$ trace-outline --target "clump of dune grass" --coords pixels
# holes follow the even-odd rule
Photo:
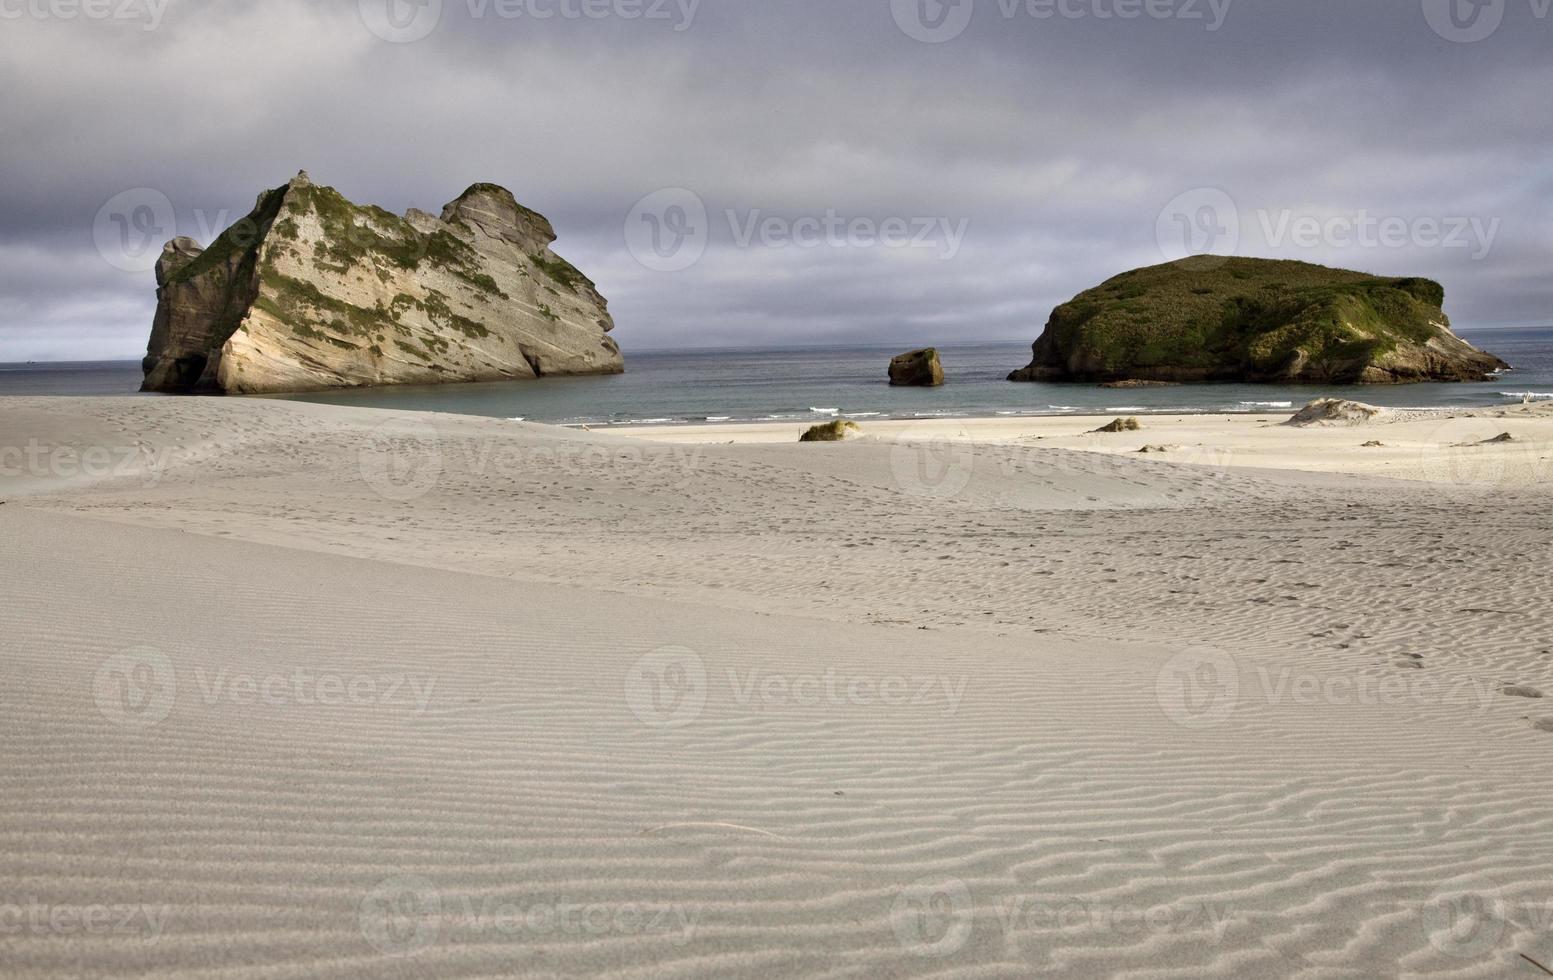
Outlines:
[[[839,419],[812,427],[801,436],[800,442],[831,442],[842,441],[861,432],[860,426],[849,420]]]

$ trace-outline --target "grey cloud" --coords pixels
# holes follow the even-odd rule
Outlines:
[[[300,167],[359,201],[435,209],[476,179],[500,181],[555,222],[561,251],[594,277],[612,301],[624,347],[1035,337],[1052,305],[1122,269],[1163,260],[1155,225],[1168,202],[1198,187],[1225,191],[1251,229],[1264,211],[1326,216],[1364,211],[1409,221],[1458,215],[1501,223],[1493,249],[1476,261],[1457,249],[1275,246],[1243,234],[1242,251],[1441,278],[1458,324],[1546,322],[1550,295],[1547,189],[1553,120],[1542,106],[1553,79],[1553,22],[1536,16],[1537,0],[1505,0],[1504,24],[1487,40],[1457,44],[1430,27],[1423,0],[1378,4],[1233,0],[1219,31],[1179,18],[1102,19],[1093,13],[1116,0],[1070,0],[1084,17],[1003,17],[999,0],[978,0],[964,34],[943,44],[920,44],[898,26],[889,0],[704,0],[685,31],[669,21],[470,16],[469,0],[444,0],[442,18],[422,40],[390,44],[369,31],[357,2],[173,2],[154,32],[133,23],[25,18],[0,22],[0,80],[14,96],[1,103],[0,358],[138,355],[153,306],[151,274],[122,273],[96,255],[92,220],[110,197],[135,187],[156,188],[172,202],[178,232],[206,237]],[[932,260],[910,249],[739,247],[722,214],[780,216],[967,221],[966,241],[952,259]],[[706,255],[682,272],[653,272],[632,259],[624,227],[633,203],[663,187],[689,187],[705,202],[714,224]]]

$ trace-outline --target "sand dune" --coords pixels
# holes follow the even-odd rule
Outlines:
[[[1198,466],[1021,444],[870,441],[839,446],[663,444],[484,420],[236,400],[4,399],[0,446],[31,449],[0,473],[0,629],[10,682],[2,690],[0,959],[13,976],[861,977],[1535,975],[1521,954],[1553,965],[1549,756],[1549,580],[1546,488],[1517,480],[1392,481],[1373,476]]]

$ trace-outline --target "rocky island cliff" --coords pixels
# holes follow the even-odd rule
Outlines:
[[[1440,284],[1423,278],[1388,278],[1294,261],[1214,257],[1210,263],[1192,259],[1126,272],[1056,308],[1034,348],[1034,361],[1009,375],[1012,381],[1116,381],[1320,383],[1407,383],[1429,381],[1483,381],[1509,365],[1454,335],[1443,309],[1444,289]]]
[[[356,386],[533,379],[540,376],[620,373],[624,365],[605,300],[588,278],[548,248],[556,236],[549,222],[494,184],[475,184],[443,209],[440,217],[412,209],[401,218],[377,207],[356,205],[302,173],[285,185],[261,194],[254,210],[203,249],[188,237],[167,243],[156,269],[158,306],[143,366],[145,391],[184,393],[276,393]]]

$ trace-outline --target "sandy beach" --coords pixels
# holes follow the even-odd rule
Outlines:
[[[1553,418],[1553,405],[1545,403],[1472,411],[1401,411],[1365,425],[1320,425],[1290,428],[1290,410],[1234,415],[1166,414],[1053,415],[993,418],[855,419],[866,435],[894,442],[976,444],[1058,449],[1118,455],[1145,453],[1159,460],[1212,467],[1245,467],[1369,474],[1467,487],[1530,483],[1553,476],[1553,452],[1549,448],[1549,420]],[[623,426],[618,430],[633,437],[666,443],[793,443],[812,423],[772,423],[647,426]],[[1138,432],[1104,433],[1095,431],[1119,417],[1137,417],[1142,427]],[[1487,443],[1507,431],[1516,441],[1502,444]]]
[[[1299,429],[1268,416],[1144,417],[1141,432],[1090,434],[1109,417],[866,424],[862,440],[799,446],[795,426],[585,432],[524,423],[249,399],[0,398],[0,630],[5,661],[0,957],[7,977],[164,977],[1207,977],[1534,976],[1553,956],[1553,715],[1551,707],[1553,415],[1544,408]]]

